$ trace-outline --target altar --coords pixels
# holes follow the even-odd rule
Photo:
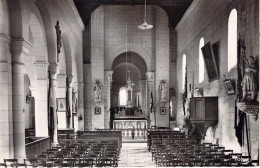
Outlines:
[[[146,131],[147,125],[147,120],[143,119],[133,118],[129,119],[120,119],[114,120],[113,126],[114,124],[114,129],[119,130],[121,130],[122,134],[123,141],[124,140],[131,139],[141,139],[145,140],[147,137],[146,138],[147,129]]]
[[[115,119],[114,122],[114,129],[146,129],[147,127],[147,120],[143,119],[133,118],[129,119]]]

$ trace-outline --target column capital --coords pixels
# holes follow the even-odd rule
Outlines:
[[[147,71],[146,76],[147,81],[152,81],[150,82],[154,81],[154,72],[148,72]]]
[[[49,69],[50,67],[51,74],[58,74],[60,69],[60,66],[57,64],[49,64]]]
[[[106,83],[109,84],[113,81],[112,80],[113,71],[105,71]]]
[[[67,81],[70,87],[72,87],[73,79],[73,75],[68,75],[67,77]]]
[[[11,42],[11,50],[12,54],[19,54],[24,53],[28,55],[29,53],[30,47],[31,49],[32,44],[27,41],[26,41],[22,38],[15,38],[17,39],[12,39]]]

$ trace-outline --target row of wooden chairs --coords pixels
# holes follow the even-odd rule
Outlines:
[[[198,144],[194,138],[184,138],[182,139],[176,138],[169,141],[162,141],[164,140],[158,141],[157,139],[151,140],[151,151],[153,160],[155,161],[157,166],[169,167],[182,166],[251,166],[255,163],[258,161],[252,161],[250,157],[244,156],[240,153],[233,153],[233,150],[227,150],[223,147],[216,144],[208,143]]]
[[[40,155],[36,155],[33,157],[28,159],[24,159],[24,163],[18,163],[18,159],[4,159],[4,163],[1,163],[0,166],[5,167],[63,167],[102,167],[106,166],[113,167],[117,167],[119,159],[121,147],[118,142],[112,141],[113,142],[108,141],[96,142],[97,141],[89,142],[85,141],[76,139],[64,140],[60,139],[59,146],[48,149]]]
[[[89,143],[76,143],[72,141],[70,142],[66,142],[60,143],[60,147],[61,147],[59,151],[53,154],[51,153],[54,151],[47,150],[44,154],[41,159],[42,163],[46,165],[57,166],[61,165],[63,167],[68,167],[65,165],[72,166],[81,166],[85,165],[85,167],[92,167],[94,166],[99,167],[103,165],[110,165],[110,167],[116,167],[118,164],[119,157],[120,151],[118,144],[109,142],[97,143],[93,142]]]

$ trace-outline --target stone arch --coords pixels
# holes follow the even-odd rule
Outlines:
[[[134,44],[128,44],[128,52],[132,52],[136,53],[140,56],[142,57],[145,62],[147,66],[147,70],[150,71],[152,70],[152,61],[151,56],[148,51],[144,48],[136,45]],[[111,70],[112,65],[115,58],[119,55],[125,52],[126,52],[125,47],[126,49],[125,44],[122,44],[117,47],[109,53],[108,52],[108,57],[109,59],[107,64],[106,65],[106,69]]]
[[[31,82],[31,86],[34,87],[38,86],[37,85],[37,78],[35,66],[33,66],[34,59],[33,56],[29,56],[31,55],[27,56],[24,59],[24,71],[25,71],[24,73],[28,75]]]
[[[48,62],[51,64],[56,64],[57,62],[57,51],[56,36],[55,27],[56,21],[57,20],[53,21],[51,16],[46,5],[47,5],[46,1],[44,0],[37,0],[36,3],[35,3],[39,10],[42,17],[43,23],[44,23],[44,27],[46,35],[47,46],[48,50]]]
[[[145,79],[146,74],[147,70],[147,65],[144,59],[139,54],[132,52],[128,52],[127,59],[126,61],[126,53],[122,53],[117,56],[113,61],[111,68],[113,70],[115,70],[117,66],[122,65],[120,64],[125,64],[128,59],[128,64],[132,64],[132,66],[136,68],[140,73],[141,77],[141,79]]]
[[[157,11],[158,12],[162,13],[160,14],[168,18],[169,17],[166,11],[164,11],[166,10],[161,7],[156,5],[153,6]],[[168,20],[167,21],[168,23]]]
[[[34,13],[31,13],[29,24],[32,35],[33,40],[31,49],[30,50],[30,55],[33,55],[35,59],[35,62],[47,62],[47,50],[46,39],[41,26],[39,22],[39,21]]]

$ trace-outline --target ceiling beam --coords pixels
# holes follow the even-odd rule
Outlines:
[[[144,5],[144,0],[74,0],[76,4],[77,3],[80,3],[86,5],[121,5]],[[192,1],[193,0],[148,0],[147,3],[147,5],[153,5],[164,6],[173,7],[184,6],[188,3]]]

